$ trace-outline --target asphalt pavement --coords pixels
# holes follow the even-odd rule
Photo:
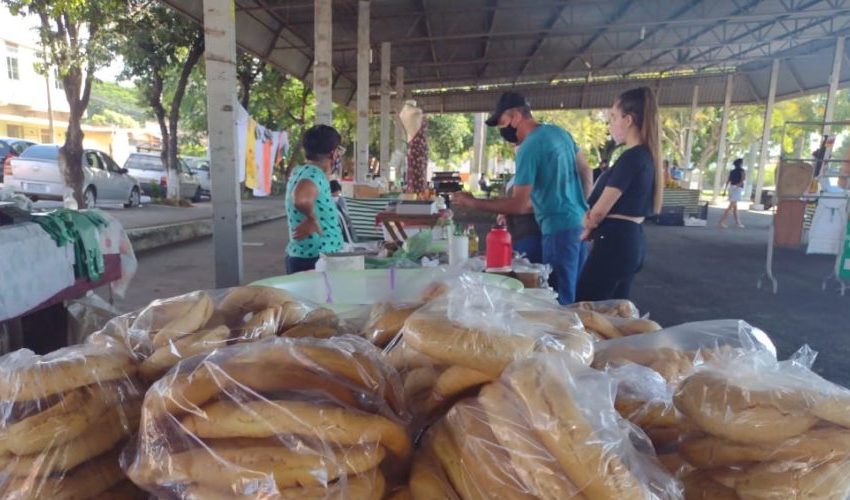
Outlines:
[[[765,266],[767,234],[770,214],[742,212],[745,229],[720,229],[715,226],[721,210],[711,208],[708,227],[661,227],[647,224],[648,256],[644,269],[637,277],[632,296],[641,310],[663,325],[670,326],[689,321],[729,318],[743,319],[767,332],[777,345],[781,357],[786,358],[805,343],[820,353],[814,368],[828,379],[850,386],[850,294],[842,298],[833,287],[825,291],[821,290],[821,281],[831,268],[833,258],[829,256],[806,256],[803,250],[777,249],[775,268],[780,290],[775,296],[769,288],[759,289],[755,285]],[[195,241],[141,253],[139,257],[139,270],[126,297],[115,302],[119,309],[126,311],[141,307],[152,300],[215,286],[212,241],[208,236]],[[287,237],[286,220],[279,219],[246,228],[243,234],[244,283],[285,273],[284,256]]]

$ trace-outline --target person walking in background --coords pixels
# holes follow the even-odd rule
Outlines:
[[[303,146],[307,163],[294,168],[287,184],[285,204],[288,219],[289,235],[286,265],[288,274],[314,269],[320,254],[325,253],[339,252],[343,246],[342,231],[338,218],[336,205],[332,196],[328,176],[336,159],[341,153],[340,145],[341,137],[334,128],[326,125],[316,125],[306,131],[303,138]]]
[[[530,105],[523,96],[515,92],[504,92],[486,123],[490,127],[498,126],[502,138],[513,144],[518,144],[515,176],[512,196],[495,199],[476,199],[468,193],[455,193],[452,198],[455,205],[499,214],[514,215],[527,213],[531,204],[542,234],[542,261],[552,267],[550,283],[557,292],[560,304],[568,304],[575,301],[575,288],[584,255],[584,246],[581,240],[582,222],[587,208],[586,197],[592,188],[592,172],[586,159],[569,133],[558,126],[538,123],[532,116]]]
[[[577,296],[578,301],[592,301],[629,298],[632,284],[645,259],[646,247],[642,224],[646,217],[659,212],[662,204],[664,175],[661,162],[658,111],[656,97],[649,87],[641,87],[624,92],[615,101],[610,111],[609,130],[617,144],[625,144],[628,149],[622,153],[612,167],[599,178],[588,201],[590,208],[585,217],[583,239],[592,241],[592,247],[578,283]]]
[[[718,226],[722,228],[727,228],[726,220],[731,212],[738,228],[746,227],[740,222],[737,207],[737,203],[743,200],[744,185],[746,178],[746,173],[743,167],[743,158],[737,158],[733,163],[734,167],[728,176],[725,188],[728,193],[729,204],[718,222]]]

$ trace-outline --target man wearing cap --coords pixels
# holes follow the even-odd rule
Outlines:
[[[499,214],[524,214],[533,211],[543,234],[543,262],[552,266],[551,284],[558,293],[560,304],[574,303],[576,285],[584,255],[584,248],[581,238],[583,219],[587,209],[586,199],[592,188],[592,170],[570,134],[558,126],[538,123],[532,116],[530,105],[522,95],[515,92],[506,92],[501,97],[495,109],[486,122],[488,126],[498,126],[501,136],[508,142],[519,145],[516,156],[516,172],[512,196],[498,199],[476,199],[468,193],[456,193],[453,197],[454,205]]]

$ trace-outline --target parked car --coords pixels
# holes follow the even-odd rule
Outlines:
[[[30,146],[34,145],[36,143],[24,139],[7,137],[0,137],[0,183],[4,183],[4,178],[10,168],[10,163],[11,159],[18,156]]]
[[[163,196],[167,191],[167,176],[160,153],[137,153],[130,154],[123,166],[132,175],[138,179],[142,187],[142,193],[151,196]],[[194,202],[200,201],[202,192],[200,180],[182,160],[178,159],[178,165],[180,180],[180,197],[190,199]]]
[[[211,188],[210,165],[209,161],[206,158],[185,156],[186,157],[181,157],[197,176],[200,182],[202,195],[211,199]]]
[[[45,199],[62,200],[66,187],[65,180],[59,168],[59,144],[35,145],[28,148],[19,156],[10,161],[11,171],[6,178],[6,185],[12,187],[15,191],[26,195],[35,200]],[[126,207],[137,207],[140,203],[140,187],[138,181],[115,163],[109,155],[98,150],[85,149],[82,158],[84,179],[83,188],[85,208],[93,208],[100,202],[121,202]]]

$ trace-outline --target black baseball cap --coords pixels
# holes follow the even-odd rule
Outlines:
[[[502,94],[494,110],[485,122],[488,126],[492,127],[497,125],[500,117],[506,110],[519,107],[529,107],[529,103],[524,96],[516,92],[509,91]]]

